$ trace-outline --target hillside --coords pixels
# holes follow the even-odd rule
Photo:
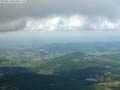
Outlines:
[[[119,49],[112,49],[115,47],[109,46],[109,48],[105,47],[103,48],[107,48],[103,50],[99,49],[103,46],[95,45],[97,47],[93,48],[88,48],[87,46],[83,45],[81,45],[85,47],[81,49],[80,44],[74,46],[74,45],[69,46],[69,49],[66,45],[58,44],[55,45],[51,44],[53,45],[39,46],[35,46],[36,48],[29,47],[29,48],[16,47],[16,49],[5,49],[7,50],[2,49],[0,52],[0,90],[27,90],[25,89],[34,90],[41,90],[39,89],[46,90],[97,90],[102,90],[100,89],[107,90],[119,90],[119,84],[114,82],[119,82],[120,80],[120,66],[119,53]],[[113,86],[109,86],[110,83]]]

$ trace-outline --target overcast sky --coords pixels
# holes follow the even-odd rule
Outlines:
[[[120,30],[120,0],[28,0],[27,3],[1,3],[0,6],[0,33],[5,32],[21,31],[21,32],[25,31],[32,32],[39,32],[37,31],[43,32],[62,31],[84,31],[89,30],[93,31],[100,30],[116,30]]]

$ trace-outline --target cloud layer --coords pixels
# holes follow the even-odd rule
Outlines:
[[[67,30],[70,31],[89,30],[119,30],[120,28],[120,0],[28,0],[28,2],[24,4],[1,4],[0,7],[0,31],[4,32],[9,31],[21,30],[24,31],[63,31]]]
[[[47,32],[56,31],[79,31],[83,30],[81,31],[96,30],[120,30],[120,20],[116,19],[118,20],[111,20],[107,18],[101,17],[96,17],[92,18],[87,16],[84,16],[77,14],[70,16],[55,16],[40,18],[35,18],[29,17],[22,19],[20,19],[12,21],[1,23],[0,24],[0,30],[3,31],[10,31],[15,30],[32,32],[43,31],[41,32],[49,31]]]
[[[73,30],[71,31],[76,30],[80,30],[84,24],[85,22],[85,17],[84,17],[77,15],[72,15],[74,16],[67,17],[63,17],[57,16],[45,18],[39,19],[35,19],[31,18],[27,19],[26,25],[24,29],[24,30],[29,31],[62,31]]]

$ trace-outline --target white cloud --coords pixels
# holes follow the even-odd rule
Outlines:
[[[93,30],[120,30],[120,21],[119,20],[113,21],[103,18],[99,17],[101,18],[97,18],[97,21],[93,22],[90,24],[90,28]]]
[[[10,21],[0,23],[0,31],[5,31],[3,32],[10,31],[14,31],[18,30],[30,32],[35,32],[40,31],[44,32],[48,31],[46,32],[59,31],[77,31],[84,30],[82,31],[89,30],[120,30],[120,21],[119,19],[115,20],[117,19],[112,20],[104,17],[92,17],[82,16],[78,14],[74,14],[76,15],[68,16],[57,16],[49,17],[39,18],[35,18],[29,17],[21,19]]]
[[[44,18],[40,19],[42,18],[37,19],[29,18],[27,19],[25,28],[24,30],[33,32],[34,30],[34,32],[37,31],[72,31],[87,30],[120,30],[120,20],[115,20],[113,21],[106,18],[102,17],[89,18],[84,16],[84,17],[80,15],[76,14],[77,15],[73,15],[68,17],[58,16]]]
[[[62,30],[60,31],[65,30],[80,30],[80,27],[81,29],[85,22],[85,17],[77,15],[72,15],[74,16],[66,17],[61,17],[57,16],[59,17],[54,16],[56,17],[52,17],[41,19],[37,19],[29,18],[27,21],[26,26],[24,30],[29,31],[51,31]]]

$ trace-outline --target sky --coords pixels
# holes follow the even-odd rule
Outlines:
[[[113,31],[113,33],[120,30],[120,0],[27,0],[26,3],[0,3],[0,35],[5,35],[2,33],[7,33],[7,35],[11,34],[11,32],[22,33],[29,34],[26,32],[40,32],[38,33],[45,32],[52,32],[50,33],[57,32],[70,32],[70,31],[74,32],[83,31],[92,31],[93,33],[97,31],[102,31],[102,34],[104,33],[103,31]]]

